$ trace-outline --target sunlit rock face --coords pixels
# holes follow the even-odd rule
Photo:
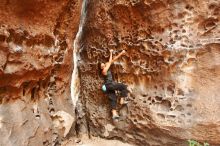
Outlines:
[[[0,138],[1,136],[0,145],[15,146],[36,146],[59,145],[64,137],[68,134],[74,120],[74,111],[70,95],[70,85],[72,70],[73,69],[72,62],[73,42],[78,29],[81,5],[81,1],[73,0],[1,0],[0,5],[0,104]]]
[[[88,1],[86,19],[81,40],[82,48],[81,47],[79,66],[81,85],[81,101],[84,105],[83,107],[88,124],[90,134],[107,138],[114,138],[140,145],[186,145],[188,139],[194,139],[200,142],[207,142],[213,145],[220,145],[220,100],[219,96],[220,90],[220,21],[220,0],[155,0],[114,0],[110,1],[106,0],[101,1]],[[108,98],[101,92],[101,85],[104,79],[99,75],[98,66],[98,62],[108,61],[109,49],[114,49],[116,53],[123,49],[127,50],[127,55],[118,60],[113,66],[112,70],[116,81],[126,83],[131,90],[130,101],[127,108],[122,108],[120,113],[124,118],[118,123],[114,125],[111,119],[110,108]]]

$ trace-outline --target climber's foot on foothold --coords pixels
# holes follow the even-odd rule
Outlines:
[[[119,120],[119,115],[115,115],[111,117],[113,118],[111,119],[115,122],[118,122]]]
[[[119,118],[119,117],[118,113],[116,109],[112,109],[112,117],[113,121],[116,120],[116,122]]]

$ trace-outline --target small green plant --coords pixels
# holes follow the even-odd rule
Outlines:
[[[189,146],[211,146],[209,144],[205,142],[204,144],[203,142],[203,145],[198,142],[194,140],[188,140]]]

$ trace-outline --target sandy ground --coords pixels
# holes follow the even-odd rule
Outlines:
[[[80,142],[76,140],[70,140],[61,146],[132,146],[134,145],[124,143],[120,141],[116,140],[107,140],[96,137],[93,137],[90,139],[86,137],[83,137]]]

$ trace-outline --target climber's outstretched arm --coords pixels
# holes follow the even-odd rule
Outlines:
[[[102,74],[107,75],[107,71],[108,71],[112,63],[114,62],[124,54],[127,52],[124,50],[117,55],[117,56],[112,59],[112,54],[113,50],[111,48],[110,53],[110,57],[108,62],[104,64],[106,65],[105,66],[103,70],[102,69]]]
[[[110,52],[109,63],[113,62],[112,61],[112,56],[113,50],[111,48]]]
[[[106,63],[105,62],[105,67],[102,71],[103,74],[106,75],[108,70],[109,70],[110,67],[113,62],[112,61],[112,56],[113,50],[111,48],[110,53],[109,61]]]
[[[114,62],[119,58],[127,52],[124,50],[117,55],[117,56],[112,59],[112,64]]]

